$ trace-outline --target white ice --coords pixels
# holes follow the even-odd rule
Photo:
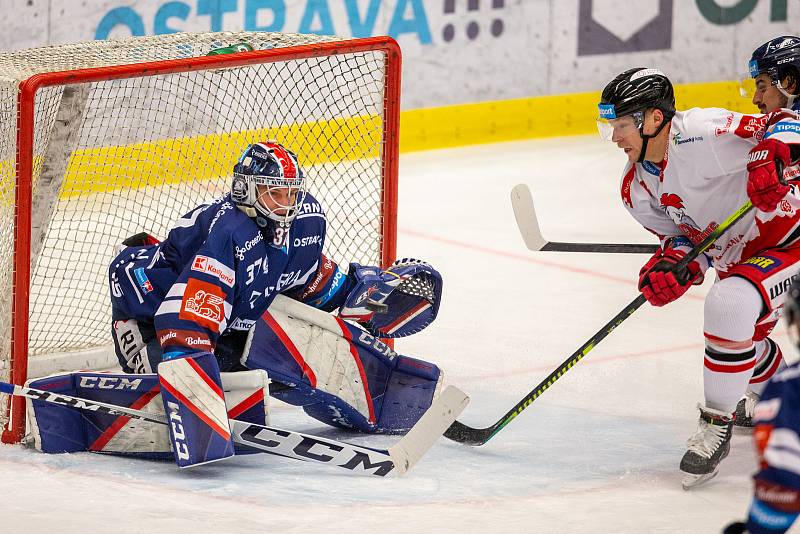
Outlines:
[[[33,532],[186,532],[377,533],[412,532],[699,533],[720,532],[725,524],[746,514],[755,462],[750,437],[738,434],[716,480],[690,491],[681,490],[678,463],[697,420],[696,403],[702,400],[702,301],[707,286],[692,289],[683,299],[661,310],[644,305],[486,445],[470,449],[442,439],[407,477],[396,479],[353,477],[340,471],[266,455],[242,457],[186,471],[169,464],[81,454],[45,455],[17,446],[0,446],[1,485],[0,520],[6,529],[17,527]],[[652,242],[621,206],[618,187],[624,155],[595,137],[573,137],[468,147],[404,155],[401,159],[398,256],[420,257],[433,263],[444,274],[445,288],[439,319],[427,331],[397,343],[400,352],[435,361],[445,370],[446,380],[471,394],[471,403],[459,420],[476,427],[490,426],[637,295],[635,280],[644,256],[528,252],[518,234],[509,203],[510,188],[521,181],[531,186],[545,237],[559,241]],[[280,404],[275,410],[272,424],[381,447],[397,438],[349,435],[312,421],[295,408]],[[775,336],[791,361],[797,357],[782,326]]]

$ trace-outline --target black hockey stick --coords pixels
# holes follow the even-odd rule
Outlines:
[[[483,445],[507,425],[555,382],[592,350],[595,346],[612,332],[646,302],[644,295],[640,294],[624,308],[555,370],[494,424],[485,428],[473,428],[456,421],[450,427],[444,434],[447,438],[462,443],[475,446]],[[726,231],[745,216],[753,207],[752,202],[748,201],[687,254],[682,260],[675,265],[674,272],[685,268],[689,263],[706,250]]]
[[[383,476],[393,472],[398,475],[404,474],[415,465],[468,404],[468,396],[453,386],[449,386],[436,399],[428,410],[412,429],[395,444],[387,449],[376,449],[292,431],[231,419],[232,438],[235,443],[269,454],[344,468],[350,473]],[[162,413],[153,413],[116,405],[0,382],[0,393],[25,397],[58,405],[116,416],[121,416],[164,425],[168,424],[167,416]]]
[[[519,229],[527,248],[532,251],[579,252],[612,253],[642,253],[653,254],[658,248],[658,244],[627,244],[556,242],[549,241],[542,236],[531,193],[527,185],[518,183],[511,191],[511,200],[514,213]]]

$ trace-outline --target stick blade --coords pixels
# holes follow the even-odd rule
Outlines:
[[[511,202],[518,227],[527,248],[532,251],[540,251],[548,242],[542,235],[536,214],[532,196],[530,190],[526,184],[518,184],[511,189]]]
[[[469,402],[469,398],[465,393],[454,386],[448,386],[438,397],[417,423],[399,442],[388,449],[389,454],[395,466],[395,472],[399,475],[403,475],[415,465],[427,452],[463,411]]]

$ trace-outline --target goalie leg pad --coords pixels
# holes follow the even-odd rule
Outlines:
[[[311,416],[330,425],[367,432],[400,433],[407,431],[431,404],[440,378],[439,368],[433,364],[398,355],[384,343],[358,328],[319,310],[290,299],[278,298],[250,331],[242,363],[249,368],[265,369],[274,380],[290,387],[272,393],[277,399],[301,407]]]
[[[174,458],[171,448],[169,434],[166,425],[89,411],[28,399],[27,408],[29,426],[28,435],[36,449],[48,453],[57,453],[87,451],[119,455],[170,460]],[[28,381],[25,385],[34,388],[155,413],[164,413],[157,374],[135,375],[120,373],[75,372]],[[229,418],[265,425],[270,425],[268,378],[263,370],[221,374]],[[237,448],[236,453],[254,451],[246,447]]]
[[[184,468],[220,460],[234,455],[234,450],[217,361],[211,352],[163,361],[158,367],[158,372],[164,407],[169,423],[168,427],[175,454],[175,459],[178,466]]]

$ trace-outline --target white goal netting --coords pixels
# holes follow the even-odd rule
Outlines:
[[[274,138],[295,152],[308,177],[309,189],[324,205],[330,219],[326,254],[339,262],[383,263],[394,242],[394,235],[386,235],[394,212],[392,165],[386,163],[386,147],[398,141],[387,125],[388,55],[381,48],[344,52],[335,46],[355,42],[320,36],[241,32],[231,33],[179,34],[58,46],[0,54],[0,326],[0,379],[8,381],[20,355],[12,348],[12,328],[23,328],[19,310],[14,309],[14,274],[25,261],[31,266],[27,355],[32,365],[45,354],[86,350],[110,344],[110,313],[106,274],[116,244],[128,236],[145,230],[162,239],[179,216],[198,204],[226,193],[233,164],[248,143]],[[36,74],[76,70],[75,76],[47,83],[36,91],[33,106],[32,152],[26,152],[25,117],[19,113],[20,82]],[[20,213],[18,181],[24,179],[25,161],[32,170],[30,257],[13,251]],[[280,55],[232,67],[238,53],[225,53],[235,49],[280,50]],[[296,53],[302,45],[317,45],[316,54]],[[150,64],[120,73],[119,65]],[[167,71],[158,71],[163,60],[175,60]],[[86,78],[83,69],[99,69]]]

